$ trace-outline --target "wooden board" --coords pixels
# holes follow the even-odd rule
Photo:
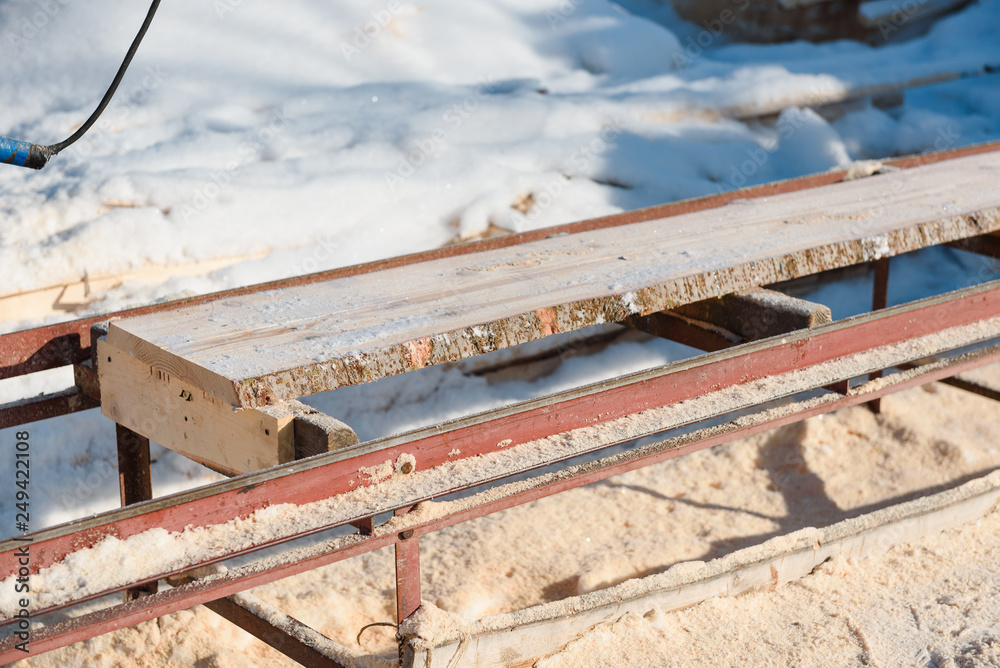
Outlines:
[[[771,590],[794,579],[804,577],[825,560],[837,556],[857,560],[882,553],[894,545],[906,543],[977,519],[990,512],[1000,500],[1000,474],[995,472],[948,491],[876,511],[820,529],[805,529],[713,561],[683,564],[665,572],[589,594],[512,613],[486,618],[450,634],[434,631],[443,641],[429,643],[419,638],[419,628],[402,628],[409,641],[404,648],[404,665],[408,668],[442,668],[453,666],[533,665],[534,660],[558,651],[596,625],[615,622],[627,613],[642,615],[655,608],[668,611],[681,609],[712,597],[733,596],[752,590]]]
[[[152,368],[232,406],[257,407],[506,347],[552,334],[656,312],[696,301],[1000,229],[1000,156],[986,154],[753,201],[737,201],[717,209],[609,229],[551,238],[514,247],[318,283],[220,300],[183,309],[112,322],[107,342]]]
[[[263,410],[237,409],[214,398],[196,387],[136,359],[103,340],[98,340],[97,345],[101,383],[101,410],[104,415],[138,433],[226,475],[235,475],[259,470],[294,460],[294,414],[281,404]]]
[[[832,314],[829,307],[786,295],[772,290],[756,289],[681,306],[674,312],[683,316],[715,325],[740,336],[744,340],[758,340],[832,322]]]
[[[105,298],[107,293],[127,282],[136,282],[150,284],[181,276],[201,276],[247,260],[265,257],[268,253],[258,253],[251,255],[232,257],[178,265],[154,265],[111,274],[88,276],[67,280],[59,284],[31,290],[0,295],[0,321],[17,321],[42,318],[52,315],[78,311]]]
[[[219,401],[195,387],[141,362],[99,338],[97,345],[101,391],[102,413],[122,425],[223,474],[239,475],[346,447],[359,443],[356,434],[349,426],[294,399],[258,409],[239,409]]]

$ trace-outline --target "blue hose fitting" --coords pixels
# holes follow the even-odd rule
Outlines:
[[[0,136],[0,163],[9,164],[35,169],[40,169],[45,166],[51,154],[46,147],[19,140],[15,140]]]

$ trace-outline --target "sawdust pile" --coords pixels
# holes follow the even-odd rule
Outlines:
[[[1000,466],[1000,404],[949,387],[934,384],[885,398],[881,417],[857,407],[687,456],[442,531],[421,540],[424,600],[470,620],[587,592],[660,571],[678,562],[710,559],[804,527],[825,525],[981,475]],[[773,591],[708,601],[681,612],[625,616],[613,624],[598,626],[559,653],[538,663],[539,667],[690,665],[709,655],[716,665],[878,665],[959,666],[1000,665],[1000,634],[995,602],[1000,599],[1000,513],[996,510],[978,522],[890,550],[886,555],[859,563],[828,563],[804,579]],[[24,666],[228,666],[296,665],[205,609],[197,608],[25,661]],[[354,637],[364,624],[394,619],[392,550],[383,550],[253,590],[255,594],[343,644],[378,655],[371,663],[389,665],[395,654],[393,630],[379,627],[366,630],[359,648]]]
[[[853,564],[840,560],[825,563],[811,575],[770,592],[756,592],[732,599],[710,599],[689,609],[668,613],[654,609],[641,616],[627,614],[612,624],[598,626],[558,654],[538,662],[536,668],[564,668],[586,666],[691,666],[708,656],[714,666],[910,666],[948,668],[1000,665],[1000,638],[996,604],[1000,590],[1000,512],[994,511],[989,517],[966,526],[891,549],[884,557]]]

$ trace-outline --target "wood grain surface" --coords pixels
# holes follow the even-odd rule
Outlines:
[[[1000,229],[1000,156],[984,154],[762,199],[735,201],[721,208],[615,228],[554,237],[512,247],[317,283],[215,301],[160,314],[111,322],[108,343],[152,367],[236,407],[257,407],[507,347],[555,333],[651,313],[708,298],[847,265],[855,264]]]

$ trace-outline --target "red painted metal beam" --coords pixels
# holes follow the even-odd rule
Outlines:
[[[398,534],[398,541],[395,546],[395,561],[397,614],[396,619],[397,625],[412,615],[421,604],[420,562],[419,541],[412,530],[407,530]],[[413,507],[397,509],[394,514],[398,516],[407,514]]]
[[[59,560],[69,552],[90,545],[108,535],[122,539],[155,527],[177,532],[188,526],[206,526],[245,516],[259,508],[278,503],[306,503],[328,498],[366,484],[358,469],[375,466],[406,453],[414,454],[421,470],[456,459],[450,453],[457,448],[463,457],[494,451],[498,442],[510,439],[512,446],[556,433],[604,422],[646,409],[663,406],[727,387],[744,383],[968,323],[1000,315],[1000,282],[969,289],[963,297],[943,300],[935,298],[787,336],[788,346],[776,341],[747,345],[633,376],[641,379],[614,387],[595,386],[591,392],[553,404],[515,412],[490,420],[377,449],[360,446],[280,467],[283,474],[296,472],[294,483],[274,470],[243,476],[203,489],[204,498],[171,506],[171,496],[155,501],[163,508],[113,521],[81,534],[72,533],[73,523],[38,533],[33,551],[32,568],[43,568]],[[13,573],[10,562],[0,558],[0,579]],[[46,533],[64,534],[46,540]],[[330,462],[310,467],[306,462]]]
[[[586,426],[594,425],[651,408],[668,405],[714,391],[965,324],[1000,315],[1000,281],[962,291],[794,333],[780,339],[757,342],[516,406],[395,438],[385,439],[237,478],[43,531],[33,534],[32,572],[60,561],[66,554],[91,545],[109,535],[122,539],[155,527],[177,532],[187,527],[220,524],[273,504],[288,503],[303,504],[328,498],[368,484],[358,469],[380,465],[405,453],[415,455],[420,470],[456,460],[452,452],[460,449],[462,458],[496,450],[497,444],[510,439],[512,445]],[[0,545],[0,579],[13,573],[17,544],[10,540]],[[298,534],[250,547],[227,556],[243,554],[306,534]]]
[[[872,304],[872,311],[877,311],[886,308],[888,304],[888,286],[889,280],[890,258],[887,257],[874,261],[873,291]],[[873,413],[877,414],[881,413],[881,399],[873,399],[868,405],[870,409]],[[872,380],[882,376],[882,371],[876,371],[869,374],[868,379]]]
[[[4,406],[0,406],[0,429],[6,428],[99,407],[100,402],[81,392],[79,388],[73,387],[62,391],[36,397]]]
[[[116,422],[117,459],[119,472],[119,484],[121,504],[124,507],[152,499],[150,448],[149,439]],[[156,592],[159,584],[154,581],[123,591],[124,601],[133,600]]]
[[[28,398],[0,406],[0,429],[7,428],[99,407],[100,403],[99,379],[91,367],[85,363],[74,364],[74,386],[61,391]]]
[[[253,605],[249,605],[251,597],[246,594],[222,598],[203,604],[214,612],[307,668],[347,668],[329,655],[326,649],[333,644],[329,639],[303,623],[258,599],[253,599]],[[266,614],[262,614],[262,608],[266,609]]]
[[[571,234],[652,220],[720,207],[734,200],[766,197],[818,187],[842,181],[847,171],[836,171],[796,178],[632,211],[605,217],[455,245],[417,253],[295,277],[85,318],[69,322],[0,335],[0,379],[12,377],[84,361],[90,356],[91,336],[90,327],[100,322],[170,310],[234,296],[324,281],[449,257],[453,257],[522,244],[560,234]],[[1000,142],[992,142],[939,152],[889,160],[885,163],[902,168],[910,168],[962,157],[1000,150]]]
[[[926,365],[873,390],[843,396],[829,395],[786,407],[787,413],[776,415],[765,412],[755,416],[746,416],[722,426],[702,430],[643,447],[628,453],[572,467],[551,478],[527,487],[520,483],[521,490],[506,496],[485,496],[483,502],[410,527],[411,539],[463,522],[703,449],[760,433],[818,415],[834,411],[1000,361],[1000,346],[994,346],[954,363]],[[400,534],[390,532],[368,537],[356,534],[272,557],[264,564],[254,563],[124,604],[114,606],[33,631],[31,642],[33,653],[41,653],[224,597],[397,543],[401,540]],[[0,664],[24,657],[14,647],[15,637],[0,642]]]

